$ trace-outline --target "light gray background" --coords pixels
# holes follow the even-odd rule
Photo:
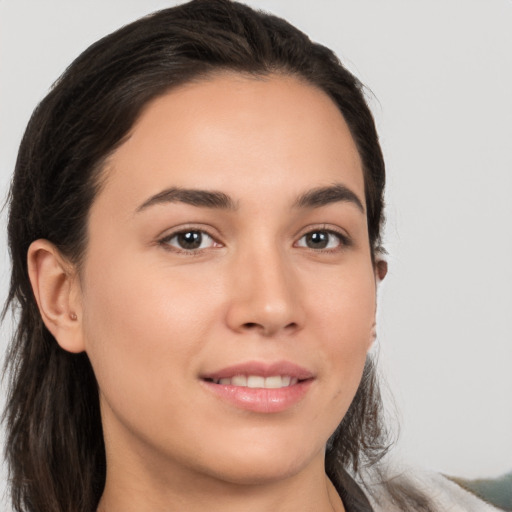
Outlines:
[[[508,0],[252,0],[247,3],[281,14],[316,40],[333,48],[342,60],[372,90],[371,105],[377,120],[388,169],[386,245],[390,254],[390,272],[380,292],[379,349],[382,370],[397,406],[402,431],[397,452],[407,462],[466,477],[493,476],[512,469],[512,297],[510,292],[512,278],[512,1]],[[65,67],[84,49],[101,36],[142,15],[178,2],[151,0],[44,0],[0,0],[0,195],[5,196],[18,145],[31,111]],[[5,298],[8,282],[8,261],[4,228],[0,228],[0,300]],[[3,326],[0,353],[5,353],[8,326]],[[0,493],[6,477],[0,472]],[[5,226],[5,211],[0,221]]]

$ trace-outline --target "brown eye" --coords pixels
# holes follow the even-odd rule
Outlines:
[[[312,231],[304,235],[297,244],[300,247],[305,247],[316,250],[329,249],[334,249],[343,245],[343,237],[339,234],[332,231],[324,230],[315,230],[317,231]]]
[[[212,237],[203,231],[199,230],[189,230],[176,233],[163,239],[162,243],[181,250],[190,251],[198,250],[208,248],[214,246],[215,242]]]

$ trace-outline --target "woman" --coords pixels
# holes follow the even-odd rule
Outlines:
[[[141,19],[98,42],[73,63],[35,112],[22,141],[11,192],[9,234],[13,265],[9,303],[20,305],[19,323],[9,356],[13,378],[7,412],[8,452],[15,509],[40,511],[269,510],[368,511],[373,510],[436,510],[440,494],[452,493],[472,507],[470,496],[444,481],[431,493],[404,478],[387,481],[377,464],[387,447],[373,365],[368,354],[375,336],[376,285],[387,274],[379,239],[383,218],[384,165],[372,117],[357,81],[327,49],[313,43],[286,22],[223,0],[200,0]]]

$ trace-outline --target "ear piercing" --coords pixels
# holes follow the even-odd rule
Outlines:
[[[77,316],[76,313],[72,312],[74,313],[70,313],[70,315],[69,315],[71,320],[75,321],[77,320]]]

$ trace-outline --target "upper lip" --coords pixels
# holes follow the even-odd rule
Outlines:
[[[225,378],[231,378],[238,375],[252,375],[265,377],[276,376],[288,376],[302,380],[310,379],[314,377],[313,373],[307,369],[294,363],[287,361],[281,361],[269,363],[254,361],[249,361],[222,368],[222,369],[201,375],[202,379],[208,379],[217,380]]]

